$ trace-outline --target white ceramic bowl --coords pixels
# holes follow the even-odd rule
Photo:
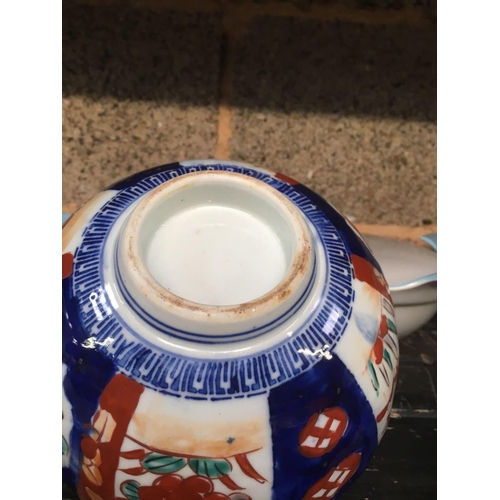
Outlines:
[[[433,247],[436,251],[408,242],[364,234],[363,237],[373,253],[383,270],[395,305],[395,313],[398,336],[402,338],[407,336],[427,323],[437,312],[437,236],[431,235],[421,238]]]

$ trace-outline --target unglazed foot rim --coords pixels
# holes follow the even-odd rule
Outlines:
[[[311,274],[314,251],[310,231],[301,213],[284,195],[264,182],[239,173],[216,171],[205,171],[187,174],[168,181],[153,190],[142,199],[134,209],[124,226],[118,242],[118,266],[126,287],[132,295],[140,295],[142,304],[148,303],[154,311],[210,323],[238,323],[263,316],[278,308],[304,290]],[[275,211],[279,212],[288,225],[293,251],[288,268],[282,280],[273,288],[262,296],[240,304],[230,305],[213,305],[198,303],[173,293],[159,283],[148,269],[143,250],[143,230],[152,213],[162,202],[166,202],[177,193],[202,185],[206,186],[211,183],[225,184],[229,189],[240,189],[250,196],[254,193],[256,202],[269,203]]]

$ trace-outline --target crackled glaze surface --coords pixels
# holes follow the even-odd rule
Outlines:
[[[110,187],[75,213],[63,226],[63,479],[85,500],[203,499],[214,500],[305,500],[338,498],[345,487],[362,472],[387,427],[398,371],[399,355],[393,305],[382,271],[355,229],[339,212],[309,189],[284,176],[243,164],[212,161],[197,161],[165,165],[133,176]],[[232,277],[242,286],[260,278],[260,285],[239,295]],[[245,257],[245,238],[253,239],[256,248]],[[260,276],[259,259],[264,270],[273,268],[274,276]],[[266,241],[273,241],[268,253],[259,254]],[[208,252],[206,266],[198,266],[203,252]],[[207,228],[214,234],[197,239]],[[248,231],[239,242],[238,231]],[[183,202],[192,213],[179,208]]]

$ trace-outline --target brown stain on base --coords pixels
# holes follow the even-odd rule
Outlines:
[[[217,140],[214,158],[221,160],[228,160],[230,157],[230,142],[233,132],[231,123],[234,112],[227,104],[221,104],[219,107],[218,119]]]
[[[222,30],[220,67],[219,100],[217,140],[214,157],[221,160],[229,160],[231,155],[230,146],[230,141],[233,133],[232,122],[234,111],[231,105],[232,99],[233,61],[236,44],[241,35],[245,32],[248,20],[245,16],[241,16],[230,6],[224,5],[222,17]]]
[[[153,297],[170,307],[195,313],[200,313],[211,319],[226,317],[230,319],[244,320],[253,316],[260,308],[262,313],[273,309],[289,296],[300,283],[309,268],[313,252],[309,233],[306,222],[297,207],[281,193],[263,182],[246,175],[232,172],[220,171],[202,171],[187,174],[170,180],[150,191],[133,211],[124,229],[123,236],[125,245],[126,259],[133,271],[140,280],[137,284],[145,296]],[[210,306],[193,302],[173,294],[159,284],[147,270],[140,256],[138,239],[139,225],[143,220],[145,209],[157,199],[164,195],[163,191],[169,190],[171,194],[195,184],[199,179],[207,176],[214,177],[228,178],[243,183],[248,188],[265,190],[267,195],[279,200],[284,209],[297,226],[297,234],[300,245],[284,279],[268,293],[252,301],[232,306]]]

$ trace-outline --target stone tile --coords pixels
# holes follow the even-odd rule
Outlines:
[[[172,161],[212,156],[216,140],[220,49],[220,26],[218,17],[205,14],[161,13],[117,7],[65,6],[63,13],[63,203],[82,203],[108,185],[121,178],[137,171]]]
[[[302,20],[259,18],[254,21],[235,49],[232,105],[236,107],[230,150],[233,158],[280,171],[306,184],[317,191],[345,213],[362,223],[417,225],[436,222],[436,110],[435,33],[397,26],[372,27]]]
[[[255,18],[249,25],[246,34],[239,39],[234,57],[233,105],[238,107],[271,108],[285,111],[300,110],[353,115],[389,117],[428,121],[436,121],[436,31],[400,25],[378,26],[266,17]]]
[[[342,500],[377,500],[381,499],[400,500],[415,500],[434,499],[438,498],[437,491],[437,417],[427,418],[411,418],[391,419],[387,431],[369,462],[366,470],[342,495]]]
[[[261,112],[254,110],[243,109],[235,111],[235,130],[231,144],[232,158],[285,173],[310,187],[356,221],[372,224],[418,225],[436,222],[436,126],[431,123],[348,116],[323,115],[307,112]]]
[[[216,110],[207,107],[134,101],[126,102],[107,97],[96,102],[85,96],[71,96],[63,100],[63,204],[72,203],[82,204],[92,196],[116,181],[138,171],[177,160],[212,157],[216,135]]]

